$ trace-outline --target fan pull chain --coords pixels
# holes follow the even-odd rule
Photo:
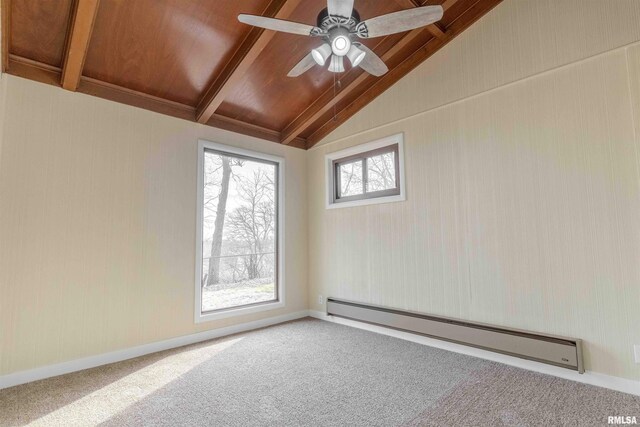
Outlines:
[[[333,114],[334,117],[333,118],[334,121],[337,121],[336,112],[336,105],[335,101],[337,93],[336,88],[336,73],[333,73],[333,92],[334,97]]]
[[[335,100],[337,96],[337,91],[341,89],[341,81],[339,78],[336,82],[336,74],[338,73],[333,73],[333,77],[334,83],[333,85],[334,93],[333,116],[333,120],[337,122],[337,104]]]

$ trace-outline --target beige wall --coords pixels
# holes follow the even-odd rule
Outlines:
[[[318,294],[585,339],[587,370],[640,380],[640,365],[633,363],[632,344],[640,344],[640,168],[640,44],[640,2],[633,0],[599,1],[569,0],[507,0],[478,23],[354,117],[308,155],[310,308],[321,310]],[[402,131],[406,141],[407,202],[331,210],[324,210],[324,154]]]
[[[265,142],[17,78],[3,74],[7,102],[0,169],[0,374],[4,374],[238,323],[307,309],[307,233],[305,151]],[[194,303],[197,138],[200,138],[267,152],[286,157],[286,307],[279,310],[194,325]]]

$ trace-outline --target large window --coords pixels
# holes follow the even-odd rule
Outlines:
[[[402,135],[396,135],[391,137],[358,146],[345,150],[327,155],[327,207],[332,208],[398,201],[404,200],[403,168],[402,151],[403,146]]]
[[[201,142],[199,148],[199,184],[198,193],[199,227],[196,295],[196,321],[273,308],[282,305],[281,266],[282,249],[280,236],[281,197],[283,159],[208,142]]]

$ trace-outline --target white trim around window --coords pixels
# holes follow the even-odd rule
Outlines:
[[[204,140],[198,140],[197,172],[197,218],[195,272],[195,323],[200,323],[225,318],[238,316],[281,308],[285,306],[285,241],[284,235],[285,221],[285,160],[281,157]],[[204,158],[205,150],[213,150],[229,154],[264,160],[278,164],[278,177],[277,202],[278,206],[277,225],[277,276],[278,300],[259,304],[206,313],[202,313],[202,290],[201,286],[202,270],[202,246],[204,183]]]
[[[404,149],[404,134],[400,133],[377,140],[352,147],[325,155],[325,170],[326,180],[325,203],[326,209],[334,209],[385,203],[406,201],[405,174]],[[397,144],[398,162],[398,172],[399,194],[389,195],[383,195],[378,197],[364,198],[356,200],[337,202],[335,197],[336,187],[334,166],[335,162],[345,158],[349,158],[372,151]]]

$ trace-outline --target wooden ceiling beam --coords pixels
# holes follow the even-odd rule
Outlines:
[[[214,114],[207,124],[213,127],[247,135],[266,140],[278,143],[280,142],[281,136],[280,132],[262,127],[257,125],[247,123],[242,121],[217,114]],[[302,149],[306,148],[306,140],[302,138],[297,138],[289,145]]]
[[[437,22],[426,27],[427,30],[434,36],[439,39],[444,39],[446,36],[445,31]]]
[[[52,85],[59,87],[61,73],[59,68],[45,64],[26,58],[21,57],[10,53],[6,73],[39,82]]]
[[[397,3],[401,6],[405,8],[419,7],[423,5],[421,0],[396,0]]]
[[[246,73],[277,32],[253,27],[223,71],[205,92],[196,108],[196,120],[200,123],[207,123],[211,118],[227,96],[237,87]],[[279,19],[288,19],[293,12],[303,0],[272,0],[262,15]]]
[[[350,118],[403,77],[435,53],[496,6],[504,0],[479,0],[450,26],[447,30],[445,39],[432,39],[412,54],[396,67],[380,78],[363,93],[350,104],[341,109],[336,115],[336,120],[330,120],[325,123],[307,138],[307,149],[311,148],[327,136],[341,124]]]
[[[2,38],[1,43],[1,72],[7,72],[9,65],[9,61],[10,37],[11,33],[10,29],[11,25],[11,0],[0,0],[0,19],[1,17],[0,25],[2,29],[0,37]]]
[[[333,86],[326,91],[310,106],[282,131],[283,137],[281,143],[288,144],[319,120],[325,114],[341,101],[349,96],[357,90],[363,83],[371,78],[370,75],[357,69],[352,68],[343,79],[344,86],[334,96],[334,90]],[[408,45],[421,35],[425,28],[418,28],[407,33],[399,42],[395,44],[380,57],[385,62],[386,62],[404,49]],[[443,5],[445,11],[455,4],[457,0],[448,0]],[[360,74],[355,78],[349,78],[356,73]],[[382,43],[392,36],[387,36]]]
[[[75,8],[67,37],[67,44],[63,62],[61,84],[63,88],[72,91],[76,91],[80,82],[81,76],[95,21],[100,0],[77,0],[75,4]]]

